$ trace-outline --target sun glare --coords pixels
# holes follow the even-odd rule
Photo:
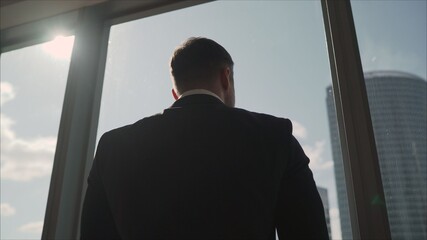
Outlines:
[[[46,53],[55,58],[60,59],[66,59],[70,58],[73,46],[74,40],[74,36],[70,36],[66,37],[62,36],[57,36],[51,41],[43,44],[43,49]]]

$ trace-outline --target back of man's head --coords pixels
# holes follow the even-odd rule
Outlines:
[[[174,51],[170,63],[171,73],[176,89],[181,93],[190,89],[211,84],[219,74],[222,68],[227,67],[232,68],[234,63],[230,55],[226,50],[226,49],[214,41],[210,39],[199,37],[194,37],[187,40]]]

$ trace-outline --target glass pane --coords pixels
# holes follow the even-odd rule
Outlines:
[[[69,37],[57,37],[53,41],[1,54],[1,172],[1,239],[40,239],[43,225],[57,136],[70,60],[70,55],[74,40],[73,36]]]
[[[351,1],[364,74],[377,149],[392,239],[427,239],[426,229],[427,223],[427,157],[426,152],[427,146],[426,91],[427,87],[426,76],[426,41],[427,30],[426,17],[426,1]]]
[[[330,109],[334,107],[334,103],[325,101],[329,96],[328,87],[331,83],[331,78],[320,1],[217,1],[117,25],[111,28],[98,132],[98,140],[104,132],[124,125],[133,123],[144,117],[161,112],[174,102],[171,92],[172,87],[169,75],[169,59],[176,46],[186,39],[193,36],[202,36],[214,39],[229,51],[235,62],[236,107],[292,119],[294,126],[294,134],[302,145],[306,153],[311,159],[311,166],[325,205],[327,219],[330,219],[330,231],[333,239],[341,239],[339,215],[329,132],[329,125],[336,125],[336,119],[331,123]]]

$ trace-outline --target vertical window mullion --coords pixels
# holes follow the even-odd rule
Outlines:
[[[109,27],[106,27],[102,7],[93,7],[80,10],[80,19],[77,25],[75,37],[75,43],[71,60],[59,131],[54,163],[43,232],[42,239],[77,239],[80,220],[80,211],[86,183],[85,178],[93,156],[101,95],[106,53],[108,43]]]
[[[352,14],[349,0],[338,1],[334,0],[322,0],[322,4],[331,69],[340,138],[341,142],[345,175],[349,200],[350,217],[354,239],[391,239],[378,160],[372,125],[358,46]]]

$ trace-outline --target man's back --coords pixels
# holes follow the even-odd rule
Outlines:
[[[89,187],[86,198],[82,221],[82,238],[165,239],[274,239],[276,226],[280,235],[291,239],[308,237],[318,239],[328,238],[322,205],[308,165],[308,160],[301,148],[292,135],[291,121],[228,107],[214,97],[206,95],[192,95],[180,99],[162,114],[146,118],[132,125],[109,132],[102,137],[89,179]],[[96,229],[95,225],[103,225],[103,229]]]

